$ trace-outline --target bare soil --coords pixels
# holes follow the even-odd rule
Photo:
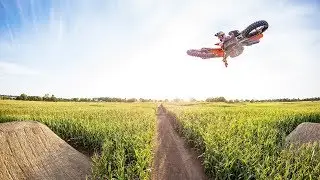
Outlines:
[[[17,122],[1,123],[0,126],[0,179],[3,180],[12,179],[16,180],[25,179],[34,179],[32,180],[42,179],[51,180],[49,179],[69,180],[86,179],[86,175],[90,175],[91,171],[91,162],[90,158],[79,152],[60,138],[46,126],[38,122],[30,121],[15,121]]]
[[[172,122],[165,112],[161,105],[158,109],[158,125],[157,134],[158,132],[157,141],[157,145],[152,176],[152,179],[157,180],[202,180],[207,179],[204,172],[201,162],[197,157],[196,152],[192,151],[174,129]]]

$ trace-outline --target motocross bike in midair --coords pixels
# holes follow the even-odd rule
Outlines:
[[[189,56],[199,57],[203,59],[218,58],[224,58],[222,62],[225,62],[225,66],[228,67],[228,64],[226,60],[227,57],[234,58],[242,54],[245,46],[250,46],[259,43],[262,37],[263,37],[263,33],[267,30],[269,25],[268,25],[267,21],[263,20],[261,20],[253,23],[246,27],[243,31],[239,32],[238,30],[234,30],[229,32],[230,39],[227,40],[220,46],[219,43],[214,44],[216,45],[221,47],[217,48],[211,48],[191,49],[186,52]]]

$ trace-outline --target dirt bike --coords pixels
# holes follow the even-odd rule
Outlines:
[[[269,25],[268,25],[267,21],[263,20],[261,20],[253,23],[246,27],[243,31],[239,32],[238,30],[234,30],[229,32],[230,39],[226,40],[221,47],[218,42],[214,45],[220,46],[220,48],[209,48],[193,49],[187,50],[187,54],[191,56],[203,58],[202,59],[216,58],[223,57],[226,55],[225,57],[229,57],[234,58],[242,54],[244,50],[244,46],[251,46],[251,45],[259,43],[261,38],[263,37],[263,33],[267,30]],[[228,63],[225,61],[225,66],[228,67]]]

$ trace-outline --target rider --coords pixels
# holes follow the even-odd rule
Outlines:
[[[223,43],[227,40],[231,38],[231,36],[226,36],[224,32],[220,31],[214,35],[219,38],[220,42],[219,44],[223,49]],[[227,60],[227,56],[225,52],[224,54],[222,62],[223,61],[227,67],[228,64],[226,58]]]

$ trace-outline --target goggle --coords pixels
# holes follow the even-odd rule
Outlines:
[[[216,33],[215,36],[219,38],[222,38],[223,36],[223,34]]]
[[[217,37],[221,39],[222,37],[223,39],[223,35],[218,35]]]

